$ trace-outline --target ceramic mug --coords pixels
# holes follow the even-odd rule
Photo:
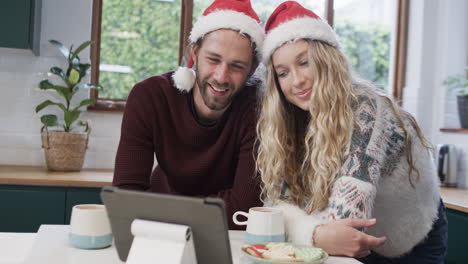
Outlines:
[[[93,249],[104,248],[110,246],[112,242],[112,234],[108,216],[104,205],[100,204],[81,204],[79,205],[75,205],[72,209],[70,224],[69,240],[72,246],[83,249]]]
[[[240,225],[247,225],[246,232],[246,243],[251,244],[261,244],[271,242],[284,242],[285,240],[284,222],[283,217],[283,212],[279,209],[267,207],[254,207],[249,209],[249,213],[241,211],[235,212],[233,216],[233,220],[235,224]],[[238,221],[237,218],[238,214],[247,217],[247,221]]]

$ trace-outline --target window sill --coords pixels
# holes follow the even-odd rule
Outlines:
[[[460,128],[440,128],[441,133],[442,132],[455,133],[468,133],[468,129]]]
[[[126,102],[127,101],[121,100],[123,101],[105,100],[98,100],[98,102],[92,105],[88,106],[87,110],[90,111],[96,111],[115,112],[123,112],[125,108]]]

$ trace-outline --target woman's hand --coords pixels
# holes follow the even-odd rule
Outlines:
[[[376,237],[368,235],[356,229],[359,228],[364,228],[372,226],[376,223],[376,219],[341,219],[316,227],[314,234],[314,246],[322,248],[331,255],[342,255],[357,258],[364,257],[370,254],[370,250],[381,245],[385,242],[386,237]]]

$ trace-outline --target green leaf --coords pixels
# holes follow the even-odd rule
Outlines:
[[[68,58],[68,62],[70,66],[71,65],[75,66],[79,64],[80,62],[79,57],[75,55],[74,54],[73,49],[73,45],[71,45],[70,49],[70,53]]]
[[[81,78],[85,76],[87,72],[87,71],[91,66],[91,64],[79,64],[74,68],[79,71],[80,75]]]
[[[57,67],[52,67],[50,70],[50,72],[58,76],[64,81],[67,86],[73,86],[70,83],[68,78],[61,68]]]
[[[61,86],[55,86],[56,91],[68,102],[70,101],[73,95],[68,88]]]
[[[50,39],[52,40],[49,40],[50,43],[57,47],[64,56],[68,59],[69,57],[70,51],[60,42],[56,40]]]
[[[79,53],[91,44],[94,41],[86,41],[82,43],[72,54],[71,60],[72,59],[77,58]]]
[[[95,103],[97,100],[93,98],[89,98],[91,99],[86,99],[80,102],[82,103],[78,104],[80,105],[73,109],[75,110],[79,109],[81,107]]]
[[[70,72],[69,79],[70,85],[73,86],[77,83],[79,82],[80,78],[80,73],[76,70],[72,68]]]
[[[59,107],[65,112],[67,111],[65,106],[63,104],[55,102],[48,100],[47,100],[43,102],[36,107],[36,113],[40,111],[46,107],[51,105],[55,105]]]
[[[50,115],[42,115],[40,119],[43,124],[48,127],[61,125],[58,122],[57,116],[52,114],[48,114]]]
[[[39,84],[39,88],[43,90],[52,89],[53,89],[54,85],[48,80],[42,80]]]
[[[66,111],[64,114],[64,118],[65,124],[67,127],[70,127],[78,118],[81,112],[82,111],[76,110],[78,109],[74,109],[70,111]]]
[[[40,82],[39,87],[40,89],[45,90],[50,90],[50,89],[54,90],[62,96],[65,100],[70,101],[72,96],[69,89],[66,87],[62,86],[58,86],[53,84],[49,81],[48,80],[44,80]]]

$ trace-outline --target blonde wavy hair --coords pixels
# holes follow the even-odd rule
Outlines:
[[[346,151],[351,139],[354,124],[353,115],[357,102],[357,97],[353,90],[353,78],[346,57],[337,49],[323,42],[311,40],[306,40],[309,44],[309,50],[308,54],[314,76],[314,83],[311,95],[309,112],[305,112],[288,102],[282,92],[273,66],[270,60],[267,66],[266,90],[262,100],[259,118],[256,129],[257,133],[257,150],[256,165],[262,180],[262,197],[267,197],[274,202],[280,199],[282,183],[286,183],[290,192],[289,202],[304,208],[307,213],[323,210],[327,206],[333,185],[340,171],[344,161]],[[407,161],[410,165],[409,176],[415,169],[419,179],[419,172],[413,163],[411,148],[412,143],[408,129],[404,123],[398,108],[392,100],[388,99],[400,125],[404,130]],[[409,117],[410,122],[423,142],[426,142],[414,118],[405,112],[400,112]]]

